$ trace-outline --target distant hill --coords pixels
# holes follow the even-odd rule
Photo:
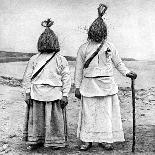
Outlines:
[[[13,52],[0,51],[0,63],[11,62],[24,61],[28,61],[30,58],[31,57],[35,54],[37,53],[27,53]],[[65,56],[68,61],[75,61],[76,59],[76,57],[69,56]]]
[[[132,58],[120,58],[124,61],[138,61],[136,59]]]
[[[24,61],[28,61],[30,58],[31,57],[35,54],[37,53],[28,53],[12,52],[0,51],[0,63],[11,62]],[[76,57],[70,56],[65,56],[68,61],[76,61]],[[122,58],[123,61],[136,61],[136,59],[132,58]]]

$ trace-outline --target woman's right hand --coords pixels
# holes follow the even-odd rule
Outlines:
[[[130,72],[126,74],[126,76],[132,79],[136,79],[137,78],[137,74],[135,72],[131,71]]]
[[[81,99],[81,94],[79,88],[76,88],[75,93],[75,97],[78,97],[76,98]]]
[[[31,99],[30,93],[26,93],[25,101],[28,105],[30,99]]]

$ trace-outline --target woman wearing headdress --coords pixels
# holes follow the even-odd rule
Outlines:
[[[124,135],[123,131],[121,118],[119,101],[117,93],[118,93],[118,88],[114,80],[113,73],[113,64],[120,73],[125,76],[135,79],[137,75],[126,67],[119,56],[118,52],[114,46],[107,41],[107,27],[102,17],[107,9],[107,6],[101,4],[98,9],[98,17],[92,24],[89,28],[88,33],[88,38],[87,42],[80,46],[77,55],[75,75],[75,87],[76,85],[75,96],[81,100],[81,106],[78,125],[77,135],[83,143],[80,147],[80,150],[87,150],[92,146],[92,142],[99,142],[100,146],[108,150],[114,149],[112,143],[116,142],[120,142],[124,141]]]
[[[60,49],[58,39],[54,32],[50,28],[54,23],[49,19],[46,21],[42,22],[42,26],[46,27],[45,31],[40,35],[38,42],[38,54],[31,57],[26,68],[23,79],[23,87],[26,93],[26,98],[25,100],[29,107],[28,112],[26,117],[28,118],[25,123],[27,124],[27,128],[25,128],[23,135],[28,144],[30,149],[36,148],[41,145],[48,147],[56,148],[65,147],[64,124],[62,110],[66,105],[68,101],[67,97],[70,90],[71,85],[71,81],[69,68],[68,63],[65,57],[60,54]]]

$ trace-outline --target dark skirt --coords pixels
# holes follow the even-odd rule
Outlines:
[[[32,100],[31,101],[26,111],[25,120],[24,126],[23,139],[25,139],[29,145],[44,143],[44,146],[47,147],[52,146],[59,147],[63,147],[65,146],[64,125],[63,116],[61,107],[60,102],[59,100],[55,101],[47,102]]]

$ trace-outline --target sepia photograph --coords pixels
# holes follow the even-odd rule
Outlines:
[[[155,0],[0,0],[0,155],[64,155],[125,155],[151,155],[155,154],[155,42]]]

